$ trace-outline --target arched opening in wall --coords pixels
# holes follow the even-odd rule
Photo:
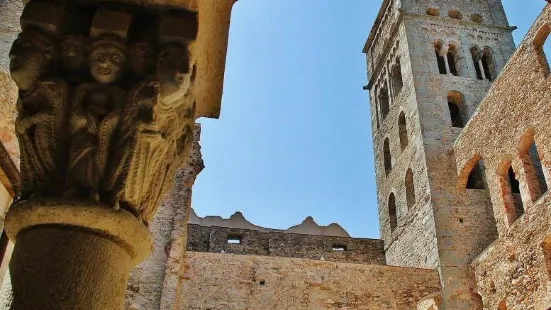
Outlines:
[[[396,98],[401,91],[403,87],[403,79],[401,71],[401,67],[400,58],[397,58],[396,63],[393,67],[392,70],[392,79],[394,91],[394,95]]]
[[[392,161],[391,156],[389,143],[389,139],[387,138],[385,138],[383,146],[383,152],[384,162],[385,172],[387,176],[391,171],[392,169]]]
[[[473,46],[471,49],[471,53],[474,67],[475,67],[476,75],[477,79],[482,80],[484,79],[483,75],[482,71],[483,72],[481,60],[482,58],[482,54],[480,50],[477,46]]]
[[[463,18],[463,16],[461,12],[457,10],[450,10],[448,13],[449,17],[453,19],[460,20],[464,19]]]
[[[545,25],[540,28],[535,39],[534,44],[538,59],[544,75],[546,78],[550,73],[550,69],[549,60],[546,56],[551,54],[551,40],[548,39],[551,32],[551,25]]]
[[[450,91],[448,94],[448,106],[450,114],[451,121],[452,123],[452,127],[459,128],[463,128],[466,123],[464,97],[462,94],[456,91]]]
[[[499,169],[501,190],[503,202],[505,210],[506,220],[508,225],[512,225],[524,212],[524,208],[520,191],[520,184],[512,167],[510,161],[502,165],[503,167]]]
[[[411,168],[409,168],[406,174],[405,182],[406,194],[406,198],[408,210],[410,210],[415,204],[416,199],[415,195],[414,178],[413,172]]]
[[[533,202],[537,201],[548,189],[548,186],[546,181],[544,172],[537,146],[534,139],[534,130],[529,130],[527,134],[525,134],[521,141],[519,149],[520,151],[519,155],[523,163],[523,166],[530,195]]]
[[[387,116],[389,112],[389,97],[388,88],[385,84],[380,90],[379,97],[379,103],[381,111],[382,120],[386,119]]]
[[[492,50],[489,48],[485,48],[482,55],[481,60],[482,65],[484,73],[485,76],[487,80],[491,81],[495,80],[497,76],[495,68],[495,63]]]
[[[399,122],[398,120],[399,130],[399,136],[401,148],[402,151],[406,148],[409,142],[407,128],[406,119],[404,111],[402,111],[399,116]]]
[[[471,171],[468,178],[466,188],[469,189],[485,189],[487,188],[485,180],[484,171],[484,164],[482,160],[479,160],[474,166]]]
[[[459,76],[460,61],[459,52],[459,48],[458,46],[454,44],[450,44],[448,49],[447,56],[448,64],[450,73],[451,73],[455,76]]]
[[[397,214],[395,197],[394,193],[391,193],[388,200],[388,205],[389,217],[391,232],[392,232],[396,229],[397,225]]]
[[[507,304],[506,299],[502,299],[504,300],[501,300],[499,304],[498,305],[498,306],[497,310],[507,310],[508,308],[507,309]]]
[[[436,59],[437,59],[438,69],[440,74],[447,74],[446,63],[444,56],[442,54],[443,45],[442,42],[438,41],[434,44]]]

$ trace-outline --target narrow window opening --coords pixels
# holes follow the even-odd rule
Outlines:
[[[485,49],[482,55],[481,61],[484,72],[484,74],[487,80],[492,81],[494,80],[496,76],[495,69],[495,65],[492,53],[492,51],[488,49]]]
[[[521,149],[520,156],[522,161],[528,187],[532,201],[536,201],[549,189],[545,179],[543,168],[536,144],[533,138],[533,134],[530,134],[525,141],[520,142],[530,146],[523,146],[521,143]]]
[[[524,208],[520,191],[520,184],[512,168],[509,163],[509,166],[505,173],[501,178],[501,184],[505,209],[507,220],[509,225],[512,225],[524,212]]]
[[[483,164],[480,160],[473,168],[468,178],[467,185],[467,189],[486,189],[486,183],[485,185],[484,175]]]
[[[396,210],[395,197],[394,193],[390,193],[392,194],[389,196],[388,204],[389,216],[391,232],[392,232],[396,229],[397,225],[397,214]]]
[[[242,236],[238,235],[228,235],[227,239],[227,243],[230,244],[241,244],[242,242]]]
[[[435,45],[435,53],[437,61],[439,72],[441,74],[447,74],[446,63],[444,57],[441,53],[442,47],[442,46],[441,42],[437,42]]]
[[[409,142],[407,128],[405,113],[403,111],[400,113],[399,120],[399,136],[401,148],[402,151],[406,148]]]
[[[414,180],[414,176],[411,168],[409,168],[406,174],[405,184],[406,190],[406,198],[408,209],[408,210],[412,208],[415,204],[416,199],[415,194]]]
[[[464,98],[461,93],[454,91],[448,92],[448,106],[450,114],[451,121],[452,123],[452,127],[459,128],[463,128],[466,123],[466,119],[464,116]]]
[[[332,250],[338,252],[342,252],[347,251],[347,246],[345,245],[333,245],[332,248]]]
[[[451,45],[448,50],[447,57],[449,69],[451,74],[455,75],[453,76],[458,76],[459,74],[459,64],[458,49],[453,45]]]
[[[261,286],[265,286],[266,285],[266,281],[265,280],[261,280],[260,282],[259,280],[259,285]]]
[[[389,140],[387,137],[384,141],[383,150],[384,163],[385,171],[386,175],[388,176],[392,169],[392,162],[389,144]]]
[[[452,102],[448,102],[449,112],[450,110],[450,115],[452,123],[452,127],[461,128],[465,127],[462,119],[459,107],[456,103]]]
[[[484,79],[482,74],[481,65],[481,60],[482,56],[480,51],[477,47],[473,47],[471,48],[471,52],[474,68],[475,66],[476,75],[477,79],[482,80]]]
[[[392,74],[394,91],[394,95],[397,96],[401,91],[403,87],[403,77],[402,77],[400,60],[398,57],[397,62],[393,67],[392,72]]]
[[[382,119],[385,120],[389,112],[389,99],[388,88],[385,86],[380,90],[379,99],[381,111]]]

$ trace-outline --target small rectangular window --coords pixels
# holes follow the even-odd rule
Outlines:
[[[343,252],[347,250],[347,246],[345,245],[333,245],[332,250],[338,252]]]
[[[241,244],[242,242],[242,237],[237,235],[229,235],[227,238],[227,243],[230,244]]]

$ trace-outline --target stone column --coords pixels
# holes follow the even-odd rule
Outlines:
[[[32,0],[24,9],[21,18],[21,32],[10,50],[10,74],[19,89],[15,127],[21,155],[21,187],[18,199],[6,215],[6,232],[15,245],[10,270],[12,285],[11,310],[52,309],[115,310],[123,307],[126,285],[131,269],[151,254],[152,242],[148,227],[163,197],[170,189],[177,171],[186,165],[193,145],[195,120],[199,117],[219,117],[230,14],[234,0],[187,0],[155,2],[104,3],[98,8],[95,1],[77,1],[68,5],[46,1]]]

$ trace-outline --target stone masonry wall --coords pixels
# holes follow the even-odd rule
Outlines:
[[[166,196],[149,227],[154,239],[154,246],[152,255],[144,262],[136,267],[132,272],[127,289],[125,309],[132,310],[155,310],[160,309],[167,310],[171,309],[177,297],[178,287],[180,283],[180,271],[185,254],[187,238],[187,223],[190,214],[192,186],[197,176],[204,167],[199,145],[200,133],[200,126],[196,125],[194,146],[190,155],[190,160],[186,168],[179,171],[175,179],[174,186]]]
[[[225,253],[268,256],[305,258],[317,260],[323,259],[329,261],[340,261],[375,264],[385,264],[385,260],[382,240],[348,238],[344,237],[296,234],[279,231],[262,231],[222,227],[208,227],[189,224],[188,229],[188,246],[186,250],[196,252]],[[240,239],[240,244],[228,244],[228,238]],[[342,251],[333,249],[336,247],[343,247]]]
[[[406,268],[309,260],[301,259],[213,253],[187,252],[186,267],[182,276],[183,280],[180,303],[173,309],[192,310],[256,310],[263,309],[278,310],[301,309],[322,310],[328,309],[388,310],[386,309],[407,310],[417,309],[417,305],[423,298],[440,294],[438,273],[434,270]]]
[[[493,86],[475,114],[455,143],[454,151],[457,163],[458,179],[456,186],[461,190],[465,187],[469,173],[479,159],[484,161],[486,178],[490,193],[493,212],[499,234],[499,238],[471,264],[475,270],[478,289],[484,304],[484,309],[551,309],[551,225],[551,199],[549,191],[537,196],[533,190],[539,180],[531,175],[533,165],[522,158],[527,147],[534,141],[537,147],[546,183],[550,186],[551,152],[550,116],[551,112],[551,80],[549,76],[549,62],[541,48],[551,29],[551,6],[548,4]],[[524,214],[511,216],[512,205],[511,192],[507,174],[509,166],[513,169],[519,182]]]

